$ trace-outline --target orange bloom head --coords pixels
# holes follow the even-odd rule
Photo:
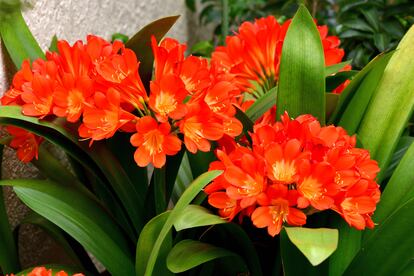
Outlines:
[[[151,93],[149,99],[149,104],[152,110],[155,111],[160,121],[166,121],[168,117],[175,119],[181,119],[187,112],[187,107],[183,102],[185,98],[188,94],[181,79],[173,75],[166,75],[156,82],[151,82]]]
[[[253,88],[252,81],[264,85],[264,83],[275,85],[278,79],[280,61],[284,40],[291,20],[286,21],[284,24],[280,25],[274,16],[267,16],[269,17],[257,19],[253,22],[245,22],[241,24],[236,34],[227,37],[225,46],[219,46],[212,54],[212,62],[220,67],[222,72],[228,72],[236,77],[236,82],[242,89],[247,90]],[[327,66],[340,63],[344,55],[344,51],[339,48],[340,40],[335,36],[328,36],[328,31],[327,26],[318,26],[324,51],[325,63]]]
[[[174,155],[181,150],[181,142],[177,136],[171,133],[171,126],[166,122],[158,124],[156,120],[148,115],[139,119],[136,125],[137,132],[131,136],[131,144],[137,148],[134,155],[134,158],[139,167],[144,167],[151,163],[157,168],[163,167],[166,161],[166,155]]]
[[[57,272],[53,272],[52,269],[48,269],[44,267],[35,267],[32,271],[27,274],[27,276],[53,276],[51,275],[60,276],[68,276],[68,274],[66,272],[62,271]],[[77,274],[73,274],[73,276],[84,276],[84,274],[80,273],[75,273]],[[10,274],[10,276],[14,276],[14,274]]]
[[[283,224],[298,226],[306,224],[306,215],[329,209],[339,213],[352,226],[358,229],[375,226],[371,218],[380,197],[379,185],[374,181],[379,169],[377,163],[371,159],[367,150],[355,148],[355,137],[350,137],[343,128],[331,126],[322,126],[312,115],[303,115],[291,120],[286,112],[277,123],[271,125],[261,122],[255,125],[251,134],[252,144],[245,140],[243,145],[235,143],[216,151],[218,159],[210,165],[210,170],[220,169],[225,172],[205,188],[211,205],[219,209],[219,214],[228,219],[232,219],[237,215],[250,217],[254,225],[259,228],[267,228],[269,234],[273,236],[279,233]]]

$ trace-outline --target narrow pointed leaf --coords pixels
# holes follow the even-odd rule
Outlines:
[[[247,118],[248,116],[252,122],[254,122],[258,119],[267,111],[274,106],[275,106],[277,97],[277,87],[275,87],[270,90],[266,92],[263,96],[256,100],[246,111]]]
[[[2,16],[0,24],[0,32],[2,40],[16,68],[20,68],[22,63],[25,59],[29,59],[32,61],[38,58],[44,58],[44,54],[40,47],[36,41],[28,28],[20,11],[15,11]]]
[[[147,262],[156,241],[167,219],[171,212],[167,211],[155,217],[146,224],[142,230],[137,244],[136,256],[135,271],[137,276],[144,275]],[[167,268],[166,263],[166,259],[169,252],[172,246],[172,238],[171,233],[167,234],[167,235],[160,248],[158,257],[153,271],[155,275],[170,275],[171,273]]]
[[[367,108],[370,101],[375,92],[380,81],[382,77],[386,66],[393,53],[388,53],[378,62],[366,76],[359,86],[357,90],[344,111],[338,124],[340,126],[344,127],[350,134],[354,134],[358,128]]]
[[[335,110],[329,120],[327,124],[337,124],[344,111],[358,89],[359,86],[369,72],[378,64],[385,54],[380,54],[367,64],[362,70],[358,72],[348,85],[342,92],[339,99],[338,104]]]
[[[359,128],[358,132],[364,144],[370,151],[372,157],[378,161],[379,165],[382,170],[379,174],[378,179],[381,180],[394,151],[400,137],[412,113],[414,102],[414,63],[411,61],[414,56],[414,26],[409,30],[400,43],[395,52],[389,61],[377,90],[371,101],[369,106]],[[378,116],[382,114],[385,116]]]
[[[227,221],[218,216],[213,214],[205,208],[197,205],[188,205],[179,215],[174,223],[174,228],[178,231],[195,227],[211,225],[226,223]]]
[[[184,272],[190,269],[207,262],[218,258],[229,257],[240,257],[234,253],[228,250],[205,243],[197,241],[191,240],[185,240],[181,241],[173,247],[167,258],[167,265],[170,270],[175,273],[179,273]]]
[[[338,72],[346,66],[350,64],[352,61],[353,60],[349,60],[340,63],[325,67],[325,75],[326,77],[336,73]]]
[[[373,275],[380,276],[397,275],[397,272],[413,260],[414,252],[414,235],[411,234],[414,227],[414,221],[412,218],[414,207],[414,197],[399,208],[390,216],[379,225],[374,228],[373,232],[367,240],[363,244],[360,251],[355,257],[343,275],[347,276],[356,275]]]
[[[171,229],[174,223],[183,211],[208,183],[209,183],[216,177],[222,173],[222,171],[210,171],[201,175],[193,181],[193,182],[186,190],[181,197],[172,211],[160,232],[160,233],[153,247],[145,267],[145,271],[144,275],[147,276],[153,275],[154,267],[160,251],[161,246],[164,240]]]
[[[292,242],[306,257],[313,266],[317,266],[325,260],[336,250],[338,242],[338,232],[336,229],[320,228],[315,229],[311,228],[293,227],[286,227],[285,229],[287,234],[289,238]]]
[[[319,119],[320,122],[325,123],[325,70],[323,49],[320,36],[312,17],[302,4],[292,21],[287,33],[283,46],[280,67],[279,80],[279,84],[277,96],[277,119],[287,110],[290,117],[296,117],[302,114],[311,114]]]
[[[129,250],[128,243],[123,235],[121,230],[100,206],[86,195],[71,187],[44,180],[1,180],[0,186],[8,185],[13,186],[14,190],[19,198],[30,208],[42,216],[46,218],[61,228],[80,243],[89,251],[114,275],[133,275],[134,269],[131,252]]]

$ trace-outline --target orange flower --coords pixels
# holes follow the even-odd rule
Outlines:
[[[38,159],[38,151],[40,143],[44,140],[40,137],[23,129],[17,127],[11,126],[6,126],[6,130],[13,138],[10,143],[9,146],[17,150],[17,156],[21,161],[25,163],[30,162],[34,158]]]
[[[160,121],[166,121],[168,117],[176,120],[181,118],[185,115],[187,111],[187,107],[183,102],[188,93],[187,92],[181,79],[173,75],[166,75],[156,82],[151,82],[151,93],[149,99],[149,105],[152,110],[156,112]]]
[[[83,122],[79,128],[79,135],[83,138],[91,139],[91,145],[94,140],[95,141],[109,138],[113,136],[115,132],[126,124],[136,119],[136,117],[132,114],[122,109],[120,105],[121,100],[119,91],[118,91],[110,87],[106,94],[99,92],[95,93],[94,98],[95,106],[91,107],[87,106],[84,107]]]
[[[278,199],[274,200],[270,206],[258,207],[252,214],[252,221],[255,226],[259,228],[267,227],[268,234],[273,237],[279,234],[281,230],[283,222],[287,222],[289,225],[298,226],[303,226],[306,222],[306,215],[301,211],[295,208],[290,208],[287,200],[283,199]]]
[[[93,94],[93,83],[91,79],[86,76],[75,79],[73,75],[65,73],[63,76],[61,85],[58,85],[54,92],[54,105],[53,112],[56,116],[61,117],[66,117],[67,121],[71,122],[75,122],[79,120],[87,103],[91,99],[89,99]]]
[[[60,276],[68,276],[68,274],[66,272],[62,271],[57,272],[53,272],[52,269],[47,269],[44,267],[37,267],[27,274],[27,276],[53,276],[51,275]],[[73,274],[73,276],[84,276],[84,274],[80,273],[75,273],[77,274]],[[14,274],[10,274],[10,276],[14,276]],[[9,274],[5,275],[8,276],[8,275]]]
[[[195,103],[188,106],[188,113],[179,123],[180,132],[184,134],[184,142],[188,150],[192,153],[194,153],[198,150],[206,152],[210,151],[211,145],[209,141],[214,141],[218,140],[223,137],[223,124],[216,118],[213,115],[206,104],[200,103]]]
[[[134,158],[139,167],[144,167],[151,163],[157,168],[163,167],[166,161],[166,155],[174,155],[181,150],[181,142],[176,135],[172,134],[170,125],[167,122],[158,124],[156,120],[148,115],[139,119],[136,125],[137,133],[133,134],[130,139],[133,146],[138,147],[134,154]]]
[[[184,53],[186,49],[186,45],[180,44],[177,40],[170,38],[166,38],[162,40],[158,47],[156,40],[153,35],[151,41],[152,43],[152,48],[154,56],[155,80],[161,79],[163,75],[178,74],[178,69],[180,65],[184,60]]]

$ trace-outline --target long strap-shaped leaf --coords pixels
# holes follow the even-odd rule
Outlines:
[[[165,238],[173,226],[174,223],[181,213],[186,207],[197,195],[202,189],[216,177],[222,173],[222,171],[210,171],[201,175],[196,179],[193,182],[186,190],[181,197],[174,208],[171,212],[161,230],[157,239],[154,244],[149,256],[141,256],[141,258],[147,258],[147,262],[144,262],[145,268],[137,268],[137,276],[141,276],[143,274],[138,273],[138,271],[145,271],[144,275],[149,276],[153,275],[153,270],[162,244]]]
[[[318,118],[323,125],[325,122],[325,74],[324,57],[322,45],[319,33],[311,16],[305,7],[301,5],[292,21],[287,33],[283,46],[280,66],[279,81],[279,85],[277,95],[277,119],[287,110],[291,118],[303,114],[311,114]]]
[[[414,236],[411,231],[414,227],[413,213],[414,207],[414,198],[412,198],[398,209],[381,224],[375,227],[375,231],[363,245],[361,249],[343,275],[349,276],[354,275],[374,275],[378,276],[399,275],[399,271],[407,265],[413,260],[414,252]]]
[[[0,31],[1,37],[7,49],[10,56],[17,68],[21,68],[20,67],[24,60],[30,58],[32,61],[37,58],[44,58],[44,54],[28,28],[24,20],[20,11],[16,11],[5,15],[1,18],[0,27]]]
[[[114,222],[98,204],[85,195],[74,188],[49,181],[41,180],[1,180],[0,186],[8,185],[13,186],[16,193],[21,200],[30,208],[57,225],[78,241],[89,251],[114,275],[133,275],[134,271],[133,260],[128,244],[121,231]]]
[[[414,57],[414,25],[404,37],[389,61],[377,90],[372,99],[364,117],[358,130],[359,136],[363,143],[370,151],[373,158],[377,160],[382,170],[377,178],[381,180],[383,175],[405,126],[412,113],[414,102],[414,64],[412,61]]]

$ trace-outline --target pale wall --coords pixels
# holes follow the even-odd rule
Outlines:
[[[116,32],[132,35],[143,26],[152,21],[163,16],[181,14],[181,18],[168,34],[182,41],[187,41],[189,30],[188,26],[194,25],[187,14],[183,0],[78,0],[39,0],[34,2],[34,8],[24,12],[24,17],[35,37],[43,49],[47,48],[54,33],[61,39],[67,39],[71,43],[79,39],[84,39],[86,35],[92,33],[110,39],[111,35]],[[30,266],[42,263],[62,262],[66,259],[53,241],[48,238],[46,234],[34,227],[26,226],[21,230],[20,245],[21,261],[24,266]],[[6,149],[4,155],[3,178],[38,177],[38,173],[33,166],[24,166],[16,159],[13,151]],[[25,215],[27,210],[10,190],[6,188],[5,195],[11,222],[14,227]],[[2,50],[0,54],[0,95],[9,87],[11,66],[6,61]]]

